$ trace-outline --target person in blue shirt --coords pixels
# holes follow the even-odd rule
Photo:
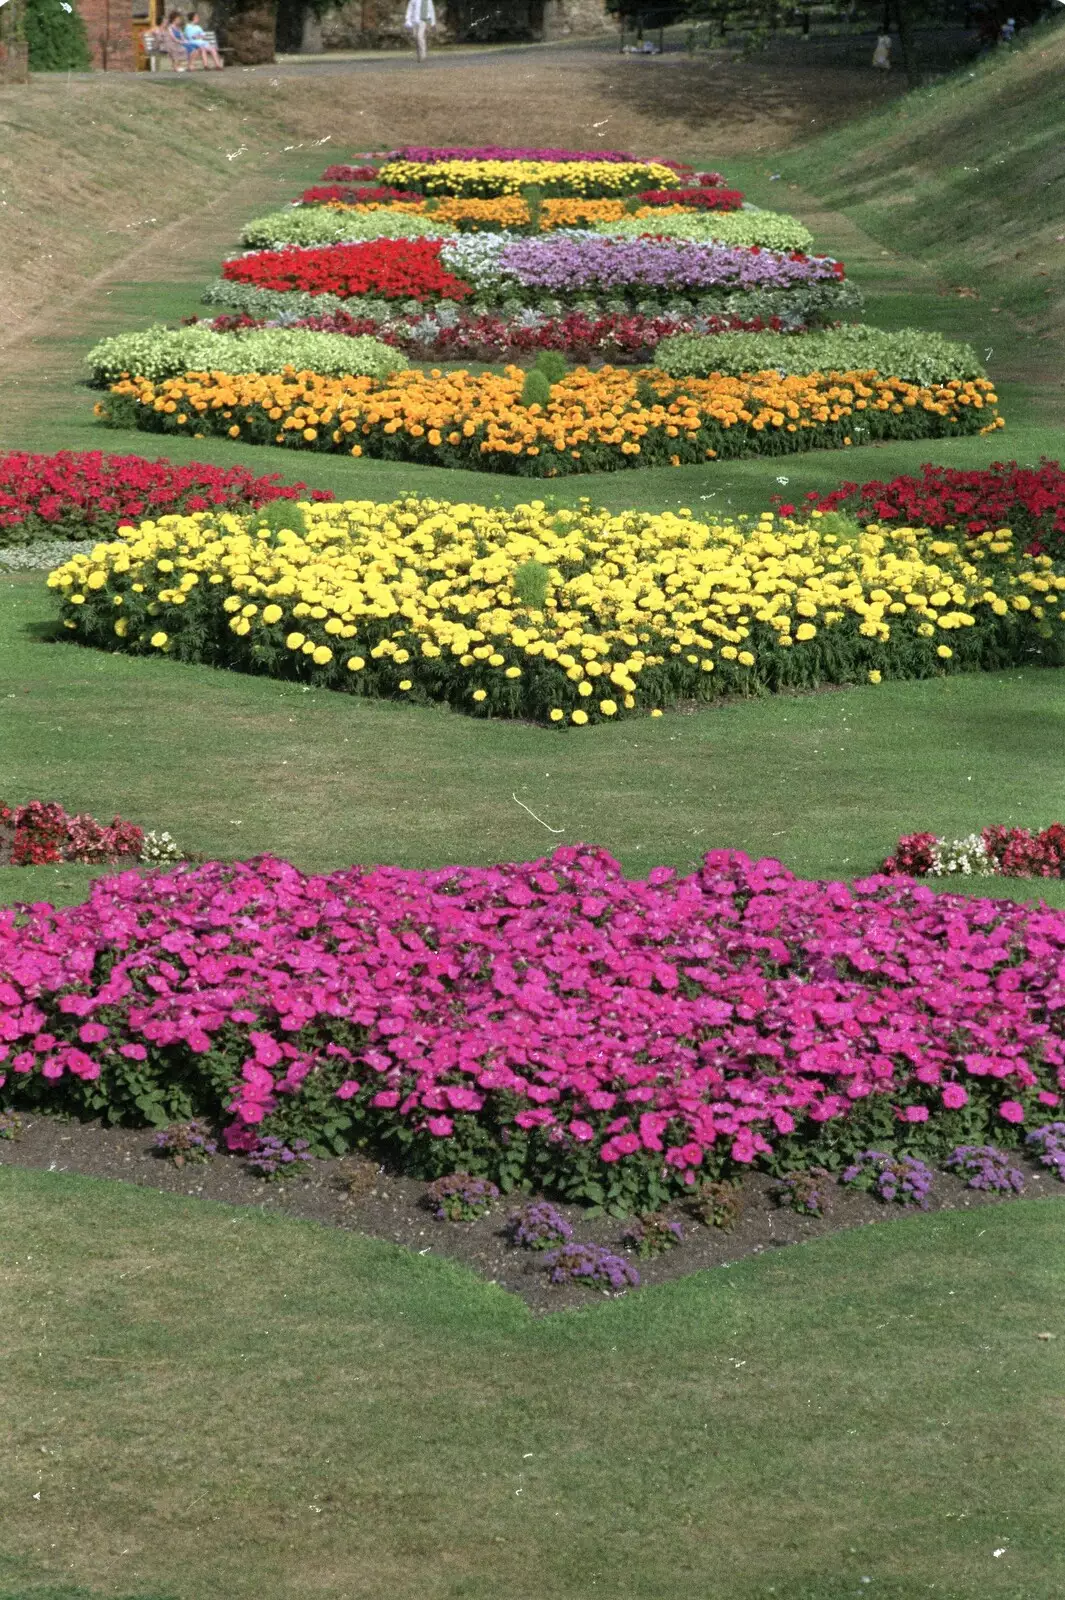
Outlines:
[[[184,39],[189,52],[190,66],[197,55],[201,58],[205,69],[209,68],[222,69],[223,62],[214,43],[210,39],[200,23],[198,12],[193,10],[184,28]]]

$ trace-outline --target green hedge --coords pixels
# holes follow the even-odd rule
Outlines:
[[[289,208],[247,223],[241,235],[241,244],[250,249],[266,249],[289,245],[311,246],[364,241],[381,238],[452,237],[458,232],[454,227],[436,222],[429,216],[380,210],[366,213],[336,211],[318,208]]]
[[[655,364],[673,377],[707,377],[713,373],[734,376],[773,369],[790,375],[837,371],[874,370],[886,376],[924,385],[985,376],[985,370],[971,346],[949,341],[939,334],[912,330],[886,332],[860,323],[798,336],[778,333],[729,333],[709,336],[684,334],[666,338],[656,347]]]
[[[319,332],[298,329],[270,328],[240,333],[217,333],[204,325],[174,329],[159,325],[148,329],[110,337],[97,344],[86,356],[95,383],[105,386],[126,374],[157,380],[191,371],[219,371],[233,373],[273,373],[290,366],[331,376],[351,375],[382,378],[410,365],[403,353],[371,337]]]
[[[785,214],[754,210],[736,212],[664,213],[659,217],[625,217],[616,222],[596,223],[594,231],[604,235],[636,237],[650,233],[701,243],[719,243],[737,246],[759,246],[779,251],[801,250],[808,253],[814,246],[814,236],[800,221]]]

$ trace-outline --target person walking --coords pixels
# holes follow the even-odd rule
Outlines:
[[[408,0],[405,23],[405,27],[413,33],[418,62],[424,62],[427,58],[427,33],[429,29],[435,30],[436,20],[434,0]]]

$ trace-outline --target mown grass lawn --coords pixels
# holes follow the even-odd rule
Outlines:
[[[19,1595],[62,1577],[110,1595],[356,1600],[570,1600],[588,1595],[711,1600],[838,1600],[857,1594],[1053,1600],[1065,1585],[1059,1509],[1065,1345],[1065,1206],[1053,1200],[892,1222],[756,1258],[615,1302],[535,1321],[517,1299],[445,1262],[304,1224],[78,1177],[0,1168],[8,1452],[0,1536]]]

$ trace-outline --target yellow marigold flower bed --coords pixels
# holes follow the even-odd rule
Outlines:
[[[126,537],[74,556],[47,579],[60,598],[65,626],[84,643],[269,674],[360,693],[444,702],[470,712],[582,725],[727,693],[921,676],[1030,661],[1033,649],[1047,665],[1065,660],[1065,580],[1048,559],[1013,551],[1008,531],[997,530],[969,547],[912,529],[856,526],[837,514],[701,522],[690,514],[552,510],[538,499],[512,509],[411,498],[388,504],[360,501],[291,507],[291,524],[271,531],[258,516],[199,513],[144,522]]]
[[[659,369],[575,369],[553,387],[548,405],[522,406],[523,369],[478,373],[407,370],[385,380],[325,376],[288,369],[276,375],[192,372],[158,381],[135,377],[116,384],[96,412],[111,421],[130,421],[147,430],[203,437],[212,434],[259,443],[546,477],[633,466],[690,464],[727,456],[777,454],[884,438],[929,437],[992,431],[998,426],[993,385],[983,378],[926,388],[865,372],[786,376],[768,372],[740,377],[672,378]]]
[[[396,160],[383,163],[378,172],[378,182],[398,189],[432,195],[487,198],[519,194],[530,185],[539,188],[546,197],[614,198],[642,191],[678,188],[680,182],[674,170],[654,162],[452,160],[433,163]]]

